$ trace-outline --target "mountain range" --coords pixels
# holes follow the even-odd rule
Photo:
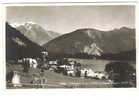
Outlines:
[[[128,27],[123,27],[121,28],[108,31],[101,31],[96,29],[90,28],[79,29],[74,31],[70,33],[65,34],[54,39],[43,45],[48,51],[49,52],[57,54],[68,54],[72,55],[81,54],[85,53],[89,55],[95,55],[99,56],[109,54],[107,55],[114,54],[118,54],[122,52],[124,52],[135,51],[136,47],[135,42],[135,29],[127,28]]]
[[[124,27],[118,29],[114,29],[109,31],[103,31],[91,28],[86,28],[78,29],[72,32],[61,35],[58,33],[44,30],[41,26],[35,23],[28,22],[14,27],[13,27],[7,23],[6,24],[6,54],[7,58],[19,58],[27,56],[32,56],[39,55],[40,51],[46,49],[49,53],[53,54],[64,55],[71,55],[78,56],[83,54],[95,56],[100,56],[104,58],[110,58],[110,59],[114,57],[121,58],[119,57],[126,58],[135,58],[136,56],[135,29]]]
[[[25,22],[27,23],[16,25],[17,24],[11,26],[16,26],[14,27],[22,33],[22,34],[30,40],[33,41],[33,42],[39,44],[37,45],[42,45],[55,38],[59,36],[60,36],[60,34],[56,32],[51,31],[47,31],[42,27],[38,24],[33,22]]]

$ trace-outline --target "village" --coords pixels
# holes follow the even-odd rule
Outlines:
[[[107,82],[112,83],[112,81],[108,79],[108,74],[105,72],[95,71],[90,68],[83,67],[80,63],[73,60],[69,60],[68,58],[58,59],[49,59],[49,57],[48,52],[44,51],[42,52],[41,53],[42,57],[40,58],[28,58],[18,59],[17,61],[18,63],[23,65],[23,70],[21,70],[25,73],[30,73],[30,70],[35,70],[39,69],[40,71],[40,75],[42,76],[37,75],[37,73],[33,73],[33,80],[30,80],[30,83],[22,83],[21,81],[21,77],[20,72],[14,70],[10,72],[9,73],[10,79],[7,74],[7,78],[8,76],[7,84],[11,84],[9,85],[14,88],[19,87],[21,87],[26,84],[26,85],[30,85],[37,88],[46,88],[48,81],[47,77],[46,77],[43,75],[45,72],[47,70],[53,73],[57,73],[61,74],[65,76],[71,77],[84,78],[82,79],[104,80],[108,80]]]

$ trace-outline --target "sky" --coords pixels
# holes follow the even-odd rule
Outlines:
[[[11,6],[7,7],[6,12],[6,21],[7,21],[11,24],[16,23],[21,24],[30,21],[34,22],[40,25],[47,30],[49,30],[64,34],[64,33],[68,33],[73,31],[77,29],[84,28],[93,28],[105,31],[107,30],[111,30],[116,28],[120,28],[124,26],[126,27],[135,28],[135,7],[132,5],[105,5],[101,6],[97,5],[98,6],[93,5],[87,6],[79,6],[75,5],[77,6]]]

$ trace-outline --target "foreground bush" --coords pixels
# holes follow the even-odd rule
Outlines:
[[[135,69],[130,64],[123,62],[112,62],[108,63],[105,67],[105,70],[108,74],[109,75],[109,79],[113,81],[113,87],[136,87],[136,80]]]

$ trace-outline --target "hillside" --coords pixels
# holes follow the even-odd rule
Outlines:
[[[16,29],[12,27],[7,23],[6,24],[6,60],[12,59],[16,59],[24,57],[29,57],[38,56],[41,50],[43,50],[43,48],[35,43],[31,41],[28,39],[23,35]]]
[[[85,53],[91,55],[98,55],[98,56],[106,54],[118,54],[122,52],[126,52],[130,51],[135,50],[135,29],[131,29],[126,27],[123,27],[119,29],[115,29],[110,31],[102,31],[94,29],[87,28],[85,29],[79,29],[73,32],[66,34],[63,35],[53,40],[52,40],[44,45],[45,48],[50,52],[60,54],[68,54],[75,55],[81,53]]]

